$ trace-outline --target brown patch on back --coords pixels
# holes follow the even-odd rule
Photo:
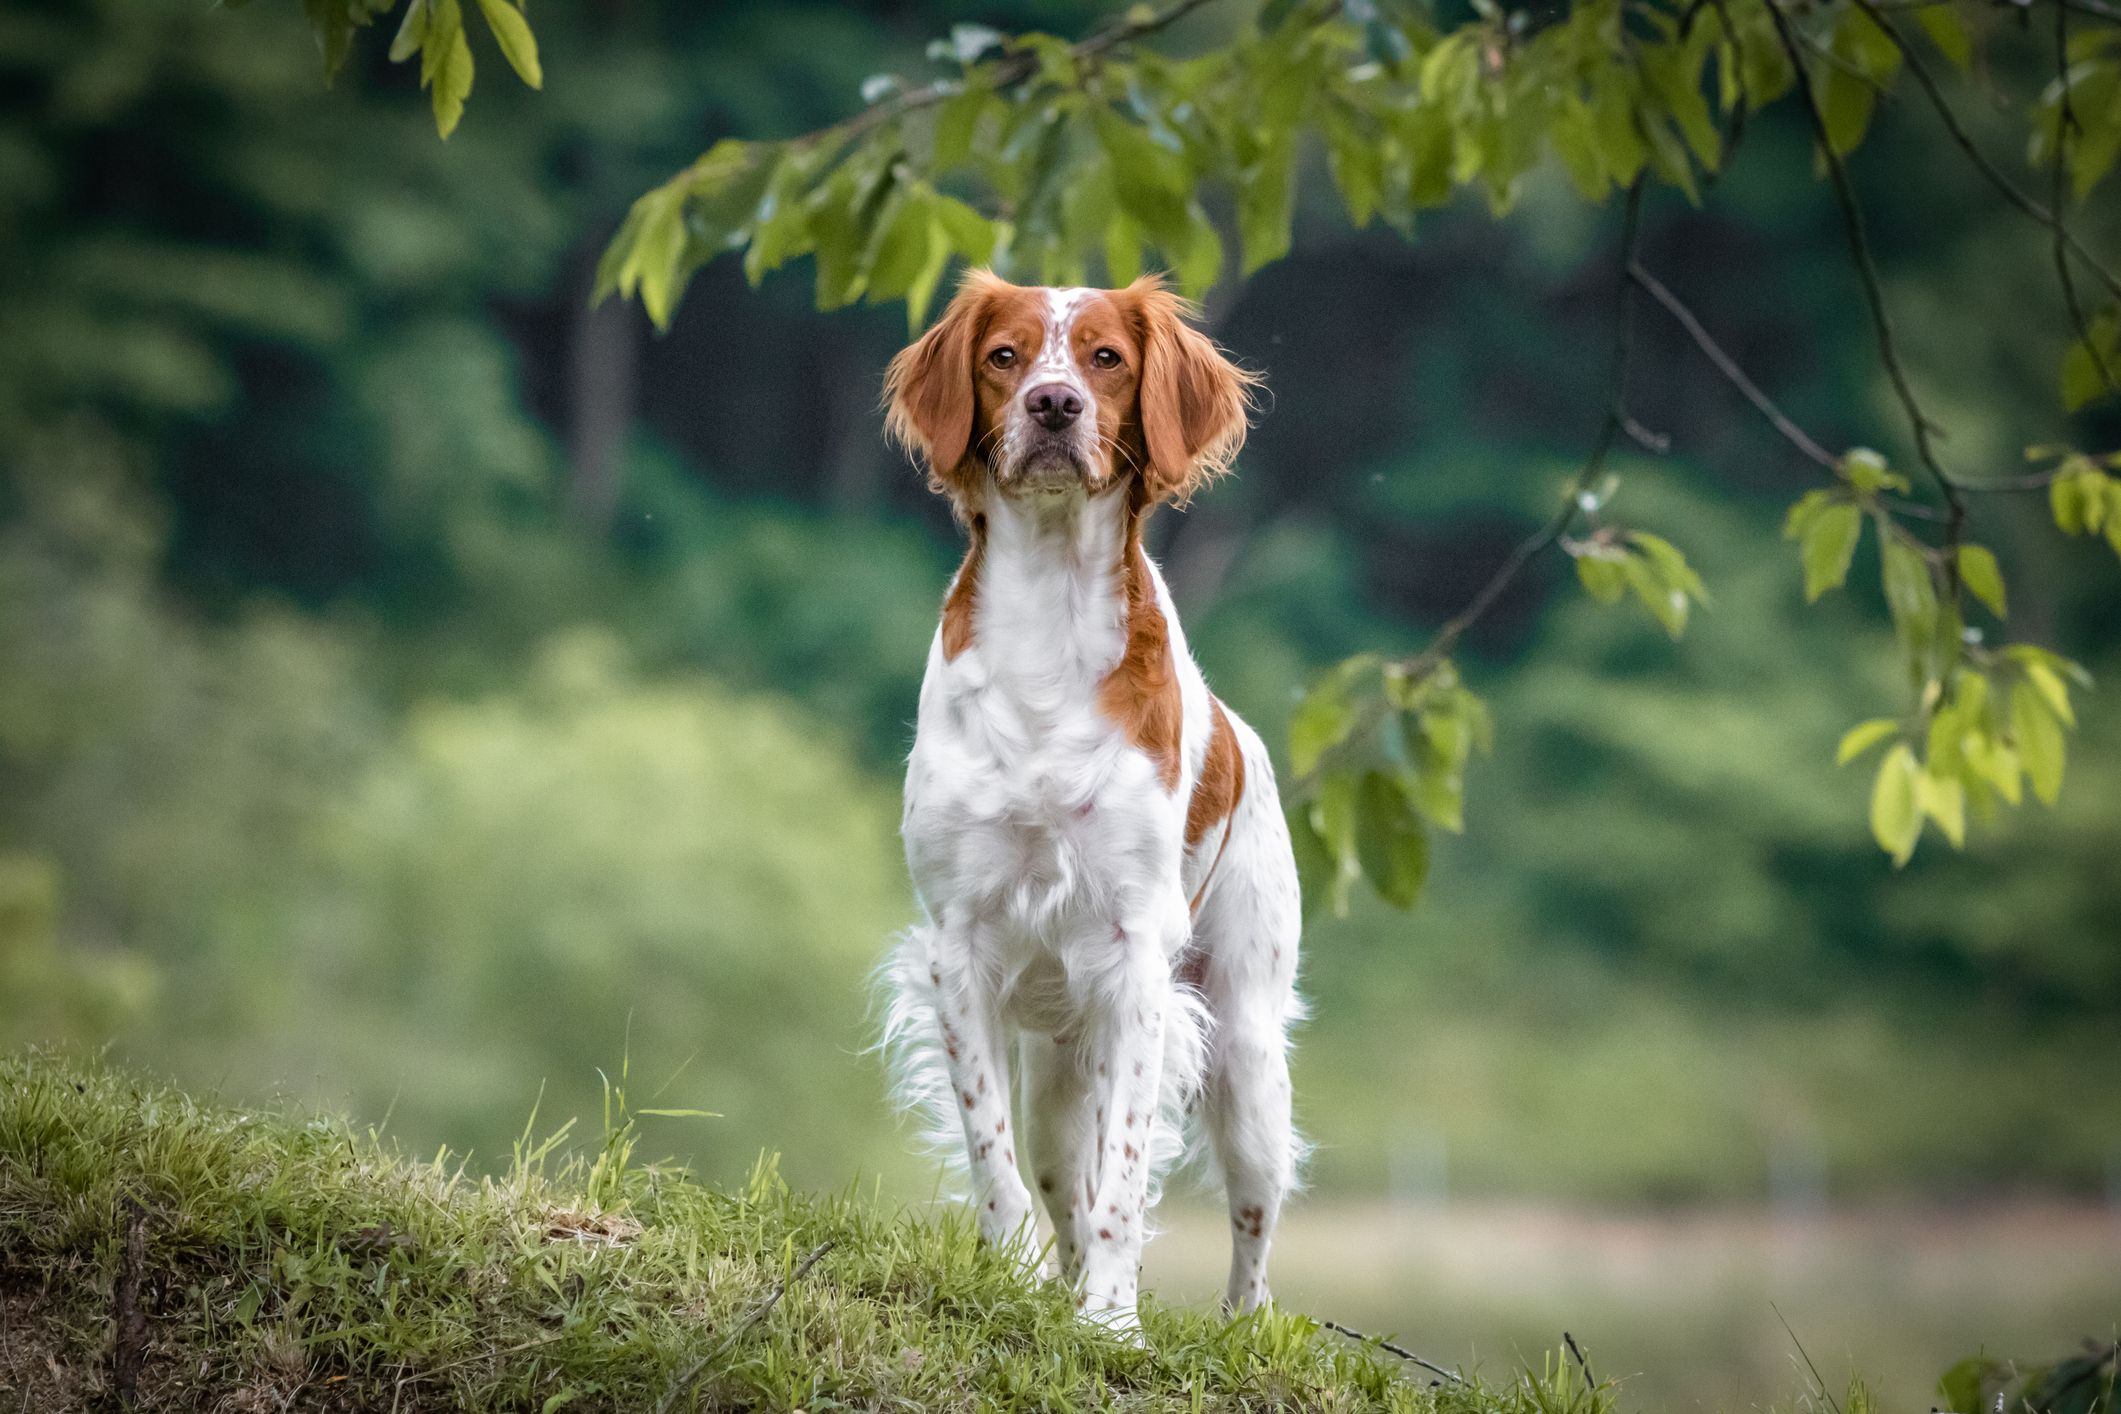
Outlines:
[[[1244,790],[1244,761],[1234,730],[1220,701],[1210,695],[1211,733],[1200,776],[1193,789],[1187,811],[1185,838],[1188,847],[1197,845],[1213,824],[1227,818],[1234,810]]]
[[[1166,790],[1176,790],[1180,775],[1180,739],[1183,715],[1181,694],[1173,663],[1168,627],[1157,601],[1148,562],[1140,541],[1140,513],[1136,508],[1131,511],[1122,554],[1126,616],[1126,643],[1119,662],[1109,671],[1099,686],[1099,709],[1122,730],[1129,742],[1150,757]]]
[[[967,552],[944,603],[941,626],[942,647],[946,661],[953,660],[973,643],[974,613],[977,597],[977,581],[983,559],[985,532],[985,517],[976,515],[971,518]]]

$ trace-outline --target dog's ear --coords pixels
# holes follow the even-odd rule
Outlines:
[[[950,496],[961,512],[966,509],[964,499],[976,483],[976,466],[970,466],[976,409],[973,358],[986,307],[1000,281],[985,271],[969,271],[942,317],[917,341],[894,357],[883,381],[887,432],[893,440],[921,457],[928,469],[930,489]]]
[[[1143,343],[1143,369],[1139,395],[1141,424],[1149,462],[1144,474],[1149,500],[1184,504],[1199,487],[1228,470],[1246,437],[1252,390],[1262,381],[1260,375],[1237,367],[1213,342],[1187,322],[1188,303],[1165,288],[1160,276],[1144,276],[1122,293],[1134,310]]]

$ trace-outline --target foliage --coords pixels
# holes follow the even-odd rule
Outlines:
[[[2087,1341],[2081,1353],[2046,1363],[2012,1361],[1977,1355],[1957,1363],[1939,1379],[1945,1409],[1957,1411],[2007,1410],[2027,1414],[2108,1414],[2115,1406],[2117,1377],[2121,1377],[2121,1343]]]
[[[2056,268],[2079,334],[2063,363],[2063,404],[2073,410],[2105,392],[2118,310],[2088,322],[2071,275],[2079,259],[2121,299],[2121,286],[2064,227],[2063,181],[2081,202],[2121,153],[2120,30],[2105,22],[2069,41],[2064,0],[2056,0],[2057,81],[2012,99],[2030,130],[2033,157],[2056,170],[2055,204],[2043,212],[1967,142],[1929,65],[1938,60],[1962,76],[2010,43],[1972,2],[1917,6],[1922,48],[1868,0],[1788,10],[1782,0],[1624,6],[1617,0],[1579,0],[1554,13],[1483,4],[1457,25],[1411,0],[1264,3],[1220,47],[1180,60],[1136,44],[1200,7],[1198,0],[1138,8],[1079,43],[964,24],[929,49],[943,76],[919,84],[886,72],[864,85],[861,113],[796,139],[723,142],[636,202],[603,258],[597,292],[636,296],[661,326],[701,265],[736,250],[752,283],[793,258],[815,256],[817,307],[903,299],[917,329],[950,263],[989,264],[1044,283],[1127,282],[1154,256],[1197,296],[1223,278],[1228,227],[1245,277],[1290,251],[1300,152],[1317,143],[1351,220],[1412,234],[1417,214],[1474,187],[1503,218],[1539,164],[1557,162],[1586,202],[1629,193],[1623,285],[1643,285],[1632,235],[1644,185],[1671,187],[1693,204],[1730,162],[1748,119],[1794,94],[1837,191],[1880,341],[1918,456],[1944,501],[1942,516],[1905,502],[1911,483],[1867,448],[1833,457],[1796,435],[1837,481],[1791,510],[1809,599],[1844,580],[1866,516],[1878,525],[1883,570],[1911,686],[1908,712],[1874,779],[1871,832],[1897,865],[1907,863],[1927,822],[1961,847],[1968,809],[1987,816],[2022,799],[2021,774],[2052,805],[2074,716],[2061,683],[2083,670],[2030,643],[1989,650],[1966,621],[1967,597],[2005,618],[2005,578],[1995,553],[1963,539],[1969,483],[1947,473],[1932,448],[1932,425],[1903,373],[1844,160],[1867,138],[1878,102],[1910,71],[1974,161],[2054,235]],[[1453,827],[1470,693],[1450,667],[1451,629],[1425,652],[1398,662],[1353,658],[1318,683],[1291,752],[1300,776],[1290,814],[1312,902],[1343,912],[1354,876],[1404,907],[1421,892],[1429,823]],[[1612,431],[1630,426],[1622,382],[1601,444],[1570,489],[1590,533],[1564,541],[1590,594],[1611,603],[1629,591],[1677,638],[1705,588],[1677,547],[1647,530],[1598,527],[1590,480]],[[2086,457],[2051,475],[2058,523],[2070,533],[2098,530],[2108,482]],[[1867,745],[1887,735],[1872,722],[1854,732]],[[1937,517],[1944,527],[1928,539],[1911,526]],[[1579,518],[1566,504],[1549,541]],[[1408,723],[1433,760],[1408,751]]]
[[[781,1130],[797,1169],[835,1172],[868,1143],[888,1154],[879,1083],[817,1085],[819,1037],[838,1058],[863,1047],[867,959],[905,912],[888,795],[823,724],[780,699],[673,674],[644,682],[607,632],[552,634],[516,678],[479,699],[417,699],[401,714],[375,687],[395,669],[373,638],[258,605],[230,625],[201,624],[154,585],[162,539],[89,443],[55,464],[31,457],[0,547],[0,753],[10,780],[0,833],[0,1021],[13,1036],[120,1038],[131,1054],[170,1057],[212,1033],[220,1061],[267,1075],[332,1075],[339,1092],[380,1113],[414,1073],[424,1080],[398,1110],[410,1133],[452,1132],[485,1145],[506,1139],[499,1116],[529,1102],[540,1074],[557,1072],[555,1099],[579,1104],[594,1064],[627,1041],[644,1063],[720,1093],[736,1132],[699,1135],[700,1152],[726,1169],[749,1159],[754,1137]],[[807,1014],[799,1046],[771,1017]]]
[[[27,1303],[14,1307],[0,1377],[50,1411],[90,1408],[109,1389],[99,1344],[132,1210],[140,1212],[145,1262],[134,1278],[162,1291],[138,1409],[196,1409],[234,1398],[283,1402],[305,1396],[412,1410],[726,1408],[897,1405],[927,1409],[1095,1407],[1128,1410],[1249,1409],[1262,1392],[1309,1407],[1463,1414],[1608,1414],[1614,1393],[1561,1362],[1496,1383],[1418,1384],[1381,1352],[1360,1348],[1295,1312],[1266,1311],[1236,1321],[1148,1304],[1144,1350],[1082,1322],[1064,1288],[1030,1284],[957,1213],[929,1220],[890,1214],[852,1193],[821,1200],[794,1195],[767,1158],[739,1191],[704,1188],[671,1166],[641,1161],[642,1115],[616,1081],[599,1143],[571,1156],[528,1127],[505,1174],[471,1180],[447,1152],[413,1163],[333,1118],[271,1111],[236,1114],[115,1072],[33,1052],[0,1060],[0,1274],[45,1276]]]

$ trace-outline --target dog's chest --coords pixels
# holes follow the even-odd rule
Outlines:
[[[1175,813],[1153,767],[1099,708],[1096,677],[1089,672],[1033,674],[1012,682],[969,654],[928,686],[906,781],[906,849],[916,885],[928,900],[976,901],[986,916],[1038,927],[1120,895],[1161,849],[1175,845]]]

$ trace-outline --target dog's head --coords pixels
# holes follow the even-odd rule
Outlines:
[[[1132,480],[1146,504],[1186,500],[1200,485],[1228,468],[1244,439],[1255,374],[1238,368],[1186,321],[1187,305],[1152,275],[1119,290],[1014,286],[985,271],[972,271],[937,324],[891,363],[885,385],[889,433],[926,462],[931,488],[949,496],[960,516],[969,518],[991,496],[1096,495]]]

